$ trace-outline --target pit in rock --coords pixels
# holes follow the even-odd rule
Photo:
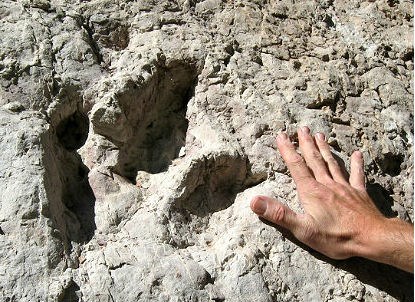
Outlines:
[[[166,171],[173,159],[177,158],[181,149],[185,144],[188,122],[186,118],[187,104],[193,95],[197,77],[196,69],[191,65],[180,62],[177,62],[166,67],[159,67],[145,87],[137,91],[133,89],[120,97],[119,102],[128,119],[133,125],[133,136],[122,144],[119,149],[118,163],[115,168],[116,172],[134,182],[138,171],[143,171],[154,174]]]

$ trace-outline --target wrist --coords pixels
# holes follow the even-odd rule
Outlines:
[[[373,260],[373,258],[376,258],[378,253],[381,254],[379,250],[382,246],[381,240],[383,241],[379,236],[380,234],[384,234],[386,230],[384,229],[388,229],[387,225],[391,223],[388,218],[384,217],[370,217],[370,219],[363,224],[359,233],[355,240],[355,244],[354,255],[356,256],[365,258]]]
[[[378,262],[391,265],[407,271],[413,271],[413,248],[414,244],[413,237],[413,225],[397,218],[390,218],[380,217],[370,223],[370,224],[361,234],[356,252],[356,256],[363,257]]]

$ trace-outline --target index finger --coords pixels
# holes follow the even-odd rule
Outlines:
[[[299,190],[307,183],[311,182],[316,181],[312,174],[301,155],[297,153],[294,146],[289,139],[287,133],[280,133],[277,137],[277,145],[281,155],[287,166]]]

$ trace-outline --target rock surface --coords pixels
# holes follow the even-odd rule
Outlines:
[[[400,0],[354,1],[177,0],[173,1],[129,0],[2,0],[0,9],[0,301],[381,301],[413,301],[413,276],[383,265],[360,259],[332,261],[302,246],[259,220],[249,209],[249,199],[256,194],[273,195],[300,212],[294,185],[275,147],[275,135],[283,129],[294,135],[297,126],[309,125],[313,132],[324,131],[334,151],[346,164],[353,150],[360,149],[364,154],[370,192],[385,215],[413,221],[413,2]]]

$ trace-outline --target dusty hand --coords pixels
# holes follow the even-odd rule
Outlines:
[[[289,230],[300,241],[331,258],[338,259],[343,259],[354,256],[360,256],[386,263],[408,270],[412,270],[408,263],[397,263],[383,259],[382,252],[386,253],[397,251],[382,250],[381,245],[386,242],[380,242],[372,236],[387,236],[392,229],[399,233],[403,232],[408,241],[411,229],[413,238],[413,227],[405,222],[385,218],[378,210],[366,192],[362,153],[358,151],[352,153],[350,178],[346,179],[340,166],[333,156],[323,134],[317,134],[314,138],[306,126],[298,130],[299,145],[302,155],[298,154],[286,134],[281,132],[277,139],[277,146],[296,184],[299,197],[305,212],[304,214],[296,213],[276,200],[265,196],[255,196],[251,202],[251,208],[258,215]],[[386,234],[380,234],[383,230]],[[409,243],[404,247],[407,249]],[[407,250],[403,253],[408,254]]]

